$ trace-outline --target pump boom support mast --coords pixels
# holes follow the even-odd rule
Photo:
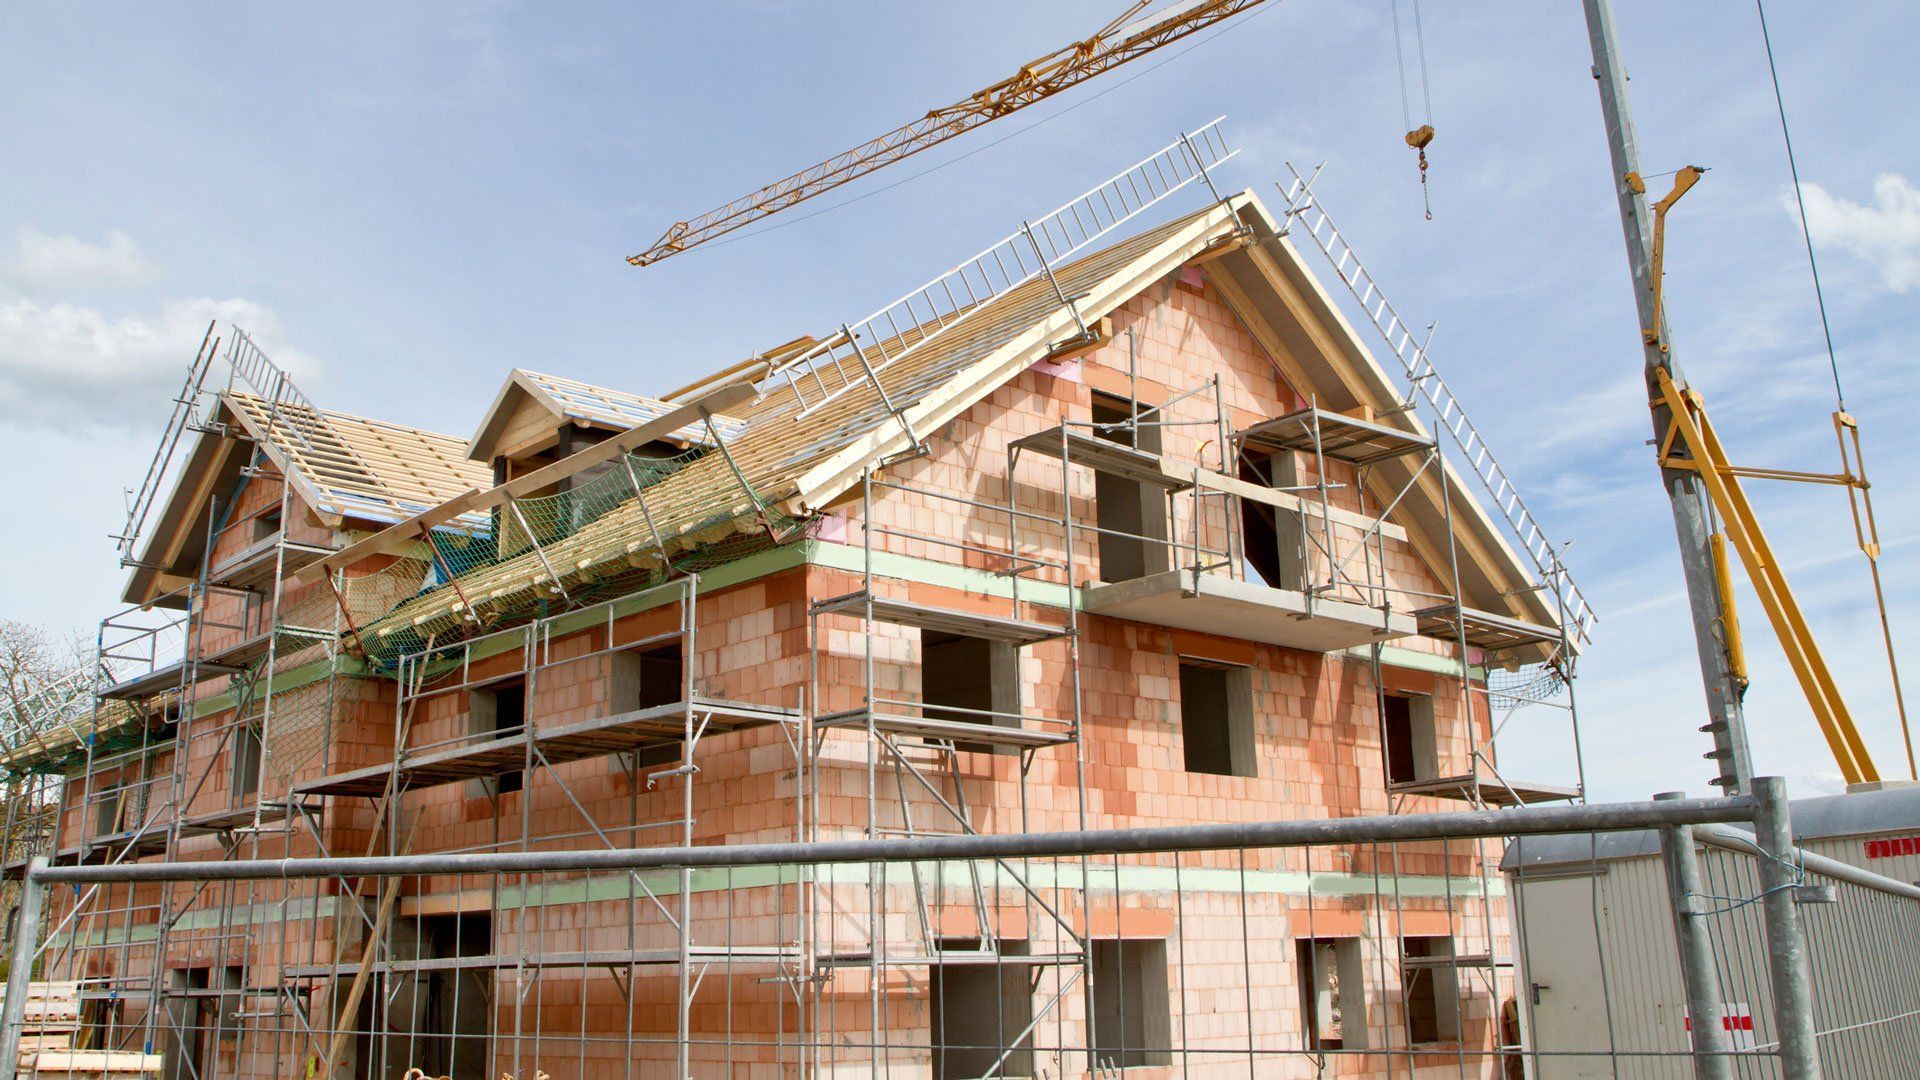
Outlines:
[[[1742,704],[1744,682],[1736,672],[1725,634],[1732,617],[1723,604],[1712,559],[1707,496],[1700,476],[1686,469],[1663,468],[1661,475],[1672,509],[1708,709],[1708,723],[1701,729],[1712,736],[1717,775],[1712,781],[1728,795],[1745,794],[1753,774]],[[1639,178],[1641,167],[1628,97],[1626,70],[1619,54],[1610,0],[1583,0],[1594,61],[1592,72],[1598,86],[1640,322],[1645,331],[1644,362],[1655,439],[1665,442],[1674,419],[1658,391],[1658,372],[1684,387],[1686,383],[1671,349],[1666,316],[1655,294],[1652,227],[1654,220]]]
[[[1673,420],[1666,440],[1660,447],[1661,468],[1691,471],[1699,476],[1723,522],[1725,534],[1737,552],[1845,780],[1850,785],[1879,781],[1880,777],[1803,614],[1740,483],[1739,476],[1849,483],[1855,478],[1814,477],[1777,470],[1741,469],[1731,465],[1695,390],[1682,390],[1664,369],[1654,369],[1661,400]],[[1730,621],[1727,640],[1737,668],[1742,666],[1737,634]],[[1731,619],[1732,603],[1725,604]]]

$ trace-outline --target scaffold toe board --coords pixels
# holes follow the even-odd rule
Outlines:
[[[196,682],[222,676],[239,674],[246,670],[242,666],[205,660],[192,661],[182,660],[155,668],[138,676],[114,684],[100,691],[99,697],[120,700],[138,700],[179,688],[184,680]]]
[[[1388,790],[1401,795],[1425,795],[1438,798],[1453,799],[1491,806],[1509,807],[1535,803],[1578,799],[1581,793],[1579,788],[1510,781],[1488,776],[1459,775],[1391,784]]]
[[[70,847],[60,850],[59,855],[78,862],[97,863],[129,858],[135,859],[165,851],[168,844],[165,827],[154,826],[145,828],[124,830],[87,839],[82,846]]]
[[[964,966],[1031,967],[1065,966],[1082,964],[1083,954],[1069,952],[1037,953],[1008,953],[996,951],[944,951],[924,954],[881,954],[877,962],[880,967],[960,967]],[[822,957],[819,962],[825,967],[864,968],[875,966],[875,957],[868,952],[834,954]]]
[[[386,974],[411,974],[451,971],[486,971],[526,969],[549,969],[562,970],[601,968],[654,967],[680,964],[681,952],[676,946],[649,949],[585,951],[556,951],[394,959],[371,965],[375,972]],[[753,964],[759,965],[776,964],[801,958],[799,950],[784,946],[734,946],[694,945],[686,957],[692,963],[723,962],[736,965]],[[282,978],[292,981],[318,980],[357,974],[359,963],[290,965],[282,969]]]
[[[1401,967],[1408,970],[1429,969],[1492,968],[1511,968],[1514,963],[1512,957],[1480,952],[1464,954],[1442,954],[1425,956],[1405,955],[1401,958]]]
[[[555,764],[683,740],[691,713],[694,727],[710,735],[770,724],[796,723],[799,713],[793,709],[696,696],[692,701],[670,703],[532,731],[531,737],[544,763]],[[403,753],[397,768],[403,787],[416,789],[489,776],[521,767],[526,761],[529,732],[522,730],[505,737],[421,753]],[[295,785],[295,794],[378,796],[384,792],[393,765],[381,763]]]
[[[332,555],[336,549],[283,541],[276,535],[266,538],[236,553],[209,570],[209,584],[227,588],[248,588],[273,585],[276,569],[285,575]]]
[[[186,816],[181,820],[180,835],[186,837],[217,834],[260,823],[278,822],[286,819],[291,809],[288,803],[267,801],[256,807],[244,805]],[[310,812],[319,810],[315,805],[305,808]]]
[[[271,632],[262,632],[225,647],[209,651],[202,658],[201,665],[225,666],[237,670],[252,664],[269,653],[275,634]],[[308,631],[299,635],[317,640],[330,639],[334,636],[331,631]],[[284,636],[288,632],[284,627],[279,633]]]
[[[1562,630],[1490,612],[1443,603],[1413,612],[1421,635],[1450,641],[1463,632],[1467,645],[1487,651],[1502,651],[1540,645],[1558,645],[1562,639]]]

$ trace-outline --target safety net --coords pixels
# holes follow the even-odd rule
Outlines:
[[[486,528],[446,527],[394,554],[383,568],[343,579],[336,603],[343,612],[351,645],[377,670],[391,672],[403,656],[469,636],[643,589],[675,573],[711,568],[767,547],[793,533],[798,522],[766,503],[730,472],[711,470],[714,454],[700,447],[669,458],[627,453],[570,477],[561,491],[507,501],[489,511]],[[677,498],[651,503],[663,481],[690,471],[713,471],[710,478],[674,485]]]

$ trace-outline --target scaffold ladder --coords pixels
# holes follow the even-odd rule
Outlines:
[[[1396,311],[1312,190],[1312,178],[1303,176],[1289,163],[1293,184],[1279,188],[1286,203],[1284,236],[1296,225],[1322,252],[1404,370],[1411,392],[1418,395],[1431,407],[1438,424],[1448,432],[1461,457],[1481,483],[1548,590],[1562,594],[1572,636],[1585,644],[1597,616],[1561,562],[1558,550],[1534,518],[1518,490],[1429,357],[1424,344]]]
[[[211,321],[190,365],[181,389],[174,397],[172,412],[140,487],[130,495],[125,522],[120,532],[114,535],[121,565],[130,567],[136,560],[134,550],[182,437],[188,429],[197,426],[199,402],[206,377],[221,342],[213,335],[217,324]]]
[[[318,458],[324,452],[312,442],[307,428],[315,424],[321,412],[293,381],[289,373],[271,360],[246,332],[237,327],[232,328],[225,355],[231,368],[229,388],[236,382],[244,384],[269,403],[267,433],[282,429],[299,443],[304,451]],[[361,468],[366,467],[348,452],[345,456]],[[341,457],[338,449],[333,454]]]

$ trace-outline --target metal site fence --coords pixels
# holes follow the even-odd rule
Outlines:
[[[655,1076],[1102,1076],[1137,1068],[1155,1076],[1789,1076],[1916,1076],[1920,983],[1903,959],[1920,926],[1920,889],[1794,849],[1780,783],[1761,781],[1752,796],[1353,818],[1005,835],[970,834],[701,847],[517,851],[64,866],[27,868],[0,1035],[0,1080],[34,1067],[32,988],[67,979],[81,987],[79,1047],[152,1053],[148,1069],[181,1080],[253,1077],[549,1076],[552,1080]],[[1524,860],[1495,869],[1517,846],[1591,835],[1595,849],[1637,829],[1660,836],[1668,937],[1636,947],[1609,932],[1615,913],[1542,922]],[[120,972],[62,969],[76,933],[65,900],[99,889],[133,912],[165,888],[198,897],[236,886],[256,902],[228,905],[216,935],[194,929],[195,900],[173,904],[177,926],[143,935],[130,915]],[[1613,997],[1575,1046],[1551,1040],[1529,1008],[1528,953],[1587,941]],[[1635,1010],[1658,1006],[1686,1023],[1639,1024]],[[153,990],[102,989],[154,969]]]
[[[1801,1024],[1812,1027],[1820,1060],[1828,1076],[1920,1077],[1920,975],[1905,944],[1920,941],[1920,889],[1809,853],[1777,859],[1767,847],[1735,828],[1695,828],[1702,889],[1685,901],[1689,917],[1704,924],[1714,983],[1703,988],[1702,1000],[1749,1003],[1744,1016],[1708,1016],[1709,1029],[1725,1036],[1728,1068],[1701,1071],[1700,1076],[1764,1076],[1735,1051],[1779,1045],[1778,1011],[1790,1006]],[[1804,992],[1792,1002],[1783,1001],[1764,975],[1766,949],[1776,940],[1769,922],[1777,914],[1753,900],[1777,893],[1792,897],[1800,919],[1799,945],[1809,970]]]
[[[1526,988],[1527,1045],[1559,1063],[1539,1075],[1704,1078],[1803,1076],[1920,1077],[1920,978],[1904,945],[1920,936],[1920,888],[1791,846],[1779,780],[1759,778],[1752,823],[1666,826],[1643,836],[1516,838],[1508,853],[1509,880],[1517,885],[1516,939],[1532,981]]]

